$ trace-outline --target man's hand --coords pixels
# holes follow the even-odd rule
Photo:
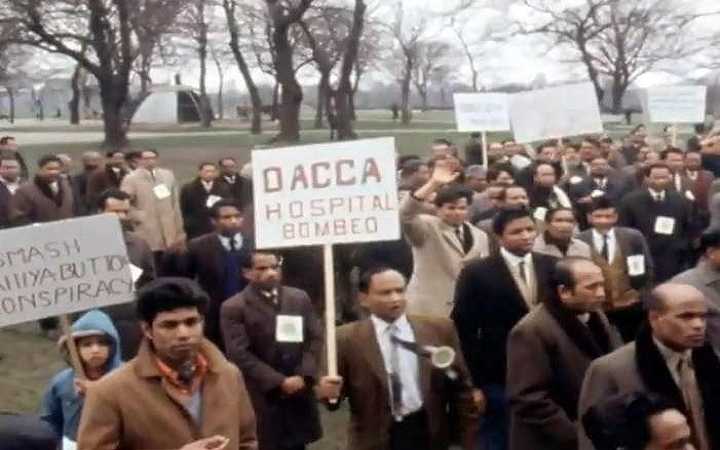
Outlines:
[[[336,376],[324,376],[319,381],[316,387],[316,396],[321,400],[336,400],[340,398],[343,382],[342,377]]]
[[[281,389],[283,393],[289,396],[293,395],[301,391],[305,388],[305,384],[304,379],[300,376],[292,376],[284,379],[281,385]]]
[[[472,389],[472,397],[475,407],[480,414],[482,414],[486,411],[487,403],[486,398],[482,390],[478,389]]]
[[[445,185],[455,181],[460,176],[460,172],[458,170],[458,164],[456,159],[452,158],[436,159],[431,179],[436,185]]]
[[[188,444],[182,447],[180,450],[221,450],[225,448],[231,440],[223,436],[217,435],[212,437],[199,440]]]
[[[80,396],[84,396],[87,392],[96,382],[84,379],[76,378],[74,380],[74,385],[76,393]]]
[[[175,242],[170,246],[168,250],[173,253],[178,254],[182,254],[186,252],[187,252],[187,242],[184,238]]]

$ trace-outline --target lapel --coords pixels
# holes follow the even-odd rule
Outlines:
[[[278,307],[276,307],[269,301],[261,297],[260,293],[255,288],[249,285],[244,290],[244,291],[250,304],[252,304],[254,309],[274,321],[276,316],[280,310],[282,291],[281,287],[278,287]],[[274,322],[271,324],[273,329],[275,327]]]
[[[499,304],[505,305],[517,310],[522,314],[526,314],[529,310],[522,294],[516,283],[510,270],[502,255],[499,252],[495,257],[495,270],[492,272],[497,275],[497,286],[510,286],[515,295],[508,296]],[[538,286],[540,282],[540,275],[537,269],[537,264],[535,256],[533,256]]]
[[[450,246],[452,248],[461,255],[464,257],[465,253],[460,242],[455,233],[454,228],[444,223],[440,223],[440,229],[441,233],[446,241]]]
[[[429,358],[418,355],[418,364],[420,379],[420,385],[422,397],[426,403],[431,393],[431,379],[433,368]],[[423,322],[410,317],[408,319],[415,335],[415,341],[419,348],[429,345],[439,345],[433,338],[435,335],[431,329]]]
[[[371,371],[379,380],[385,392],[389,390],[387,378],[387,373],[381,351],[377,339],[372,321],[368,318],[358,323],[356,332],[357,336],[356,342],[358,343],[360,352],[367,363]]]
[[[614,232],[617,245],[624,256],[626,257],[634,255],[635,253],[630,241],[629,241],[628,237],[622,230],[615,226]]]
[[[221,242],[217,233],[213,233],[208,236],[209,241],[208,252],[209,263],[213,265],[215,270],[219,275],[219,280],[224,280],[225,255],[226,251]]]
[[[684,405],[683,397],[668,368],[664,358],[653,341],[649,324],[645,323],[641,328],[636,339],[636,354],[635,356],[639,374],[644,383],[650,391],[663,395],[674,402],[678,405]]]
[[[549,313],[558,323],[568,337],[570,342],[574,344],[591,359],[595,359],[607,353],[610,349],[610,342],[609,333],[602,327],[604,336],[596,336],[605,342],[597,342],[589,327],[590,323],[587,326],[582,324],[578,318],[564,308],[556,298],[549,297],[547,301],[543,304]],[[600,320],[595,313],[591,313],[591,320]]]

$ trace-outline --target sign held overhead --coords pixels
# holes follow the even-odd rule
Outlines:
[[[509,95],[502,93],[459,93],[454,95],[454,102],[456,122],[458,131],[464,132],[491,131],[505,131],[510,129],[510,121],[508,101]]]
[[[647,104],[650,121],[657,123],[701,123],[705,122],[707,86],[668,86],[651,88],[647,90]]]

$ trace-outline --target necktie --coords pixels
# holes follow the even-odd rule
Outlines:
[[[710,450],[709,441],[706,426],[701,396],[697,382],[691,359],[683,357],[678,364],[678,370],[680,386],[691,426],[695,443],[698,450]]]
[[[455,233],[460,243],[462,248],[464,249],[465,243],[463,229],[463,227],[461,226],[455,228]]]
[[[681,192],[682,190],[682,182],[680,174],[675,174],[675,186],[677,191]]]
[[[230,251],[233,252],[237,251],[237,246],[236,241],[234,237],[230,237],[229,240]]]
[[[388,369],[390,381],[390,390],[392,402],[391,407],[393,415],[397,420],[402,419],[402,384],[400,376],[399,347],[397,341],[399,338],[397,335],[399,331],[394,323],[388,327],[387,331],[389,335],[390,365]]]
[[[518,273],[520,277],[520,278],[525,285],[526,287],[528,284],[528,282],[525,270],[525,263],[526,262],[522,261],[518,264]]]
[[[608,239],[609,239],[607,234],[606,234],[604,235],[603,236],[603,245],[601,250],[601,254],[604,259],[609,263],[610,263],[609,252],[609,244]]]

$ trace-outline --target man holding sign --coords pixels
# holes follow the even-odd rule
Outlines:
[[[239,367],[245,377],[257,419],[259,447],[263,450],[303,450],[305,445],[318,439],[321,434],[321,427],[316,403],[311,389],[317,379],[323,343],[322,327],[309,297],[303,290],[281,285],[281,259],[273,252],[262,250],[252,252],[243,262],[242,274],[250,283],[243,291],[224,302],[221,311],[221,327],[228,358]]]

